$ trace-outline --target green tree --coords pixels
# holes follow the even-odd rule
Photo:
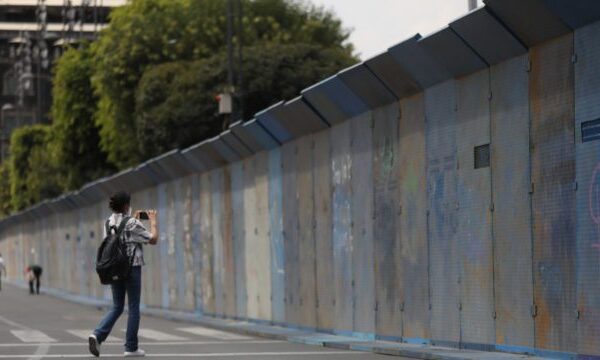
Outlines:
[[[136,88],[145,71],[150,67],[168,62],[210,59],[223,53],[226,46],[226,0],[134,0],[126,6],[115,10],[111,15],[110,26],[104,31],[94,47],[95,58],[93,82],[94,88],[99,97],[97,121],[101,129],[101,147],[107,153],[109,161],[120,168],[131,165],[146,157],[137,146],[136,135],[147,130],[138,131],[136,121],[145,117],[136,116]],[[354,61],[352,46],[346,43],[349,33],[343,29],[339,20],[329,12],[292,0],[242,0],[244,9],[243,26],[243,44],[248,47],[258,46],[302,44],[319,46],[323,51],[334,50],[347,59],[344,63]],[[172,69],[163,72],[173,73]]]
[[[0,217],[6,216],[10,214],[12,209],[10,182],[9,178],[10,174],[9,169],[8,162],[2,162],[0,165]]]
[[[53,101],[51,111],[53,122],[50,146],[54,160],[61,176],[61,182],[67,190],[77,189],[87,182],[106,175],[115,169],[108,164],[106,155],[99,147],[100,140],[99,129],[96,124],[94,118],[97,111],[98,98],[93,92],[90,79],[92,75],[92,53],[88,45],[84,45],[78,49],[71,48],[66,51],[58,61],[53,78]]]
[[[190,62],[175,62],[158,65],[150,68],[145,72],[138,86],[136,97],[136,108],[137,136],[140,146],[140,151],[144,157],[151,157],[175,148],[184,148],[216,134],[221,130],[221,119],[217,114],[218,105],[215,98],[225,84],[227,72],[225,56],[220,54],[207,59]],[[243,68],[247,81],[243,98],[245,118],[249,118],[254,114],[280,100],[295,97],[306,86],[335,73],[339,69],[350,65],[353,60],[341,49],[324,49],[319,45],[300,44],[284,45],[275,44],[245,48],[245,59]]]
[[[53,161],[49,159],[49,151],[48,146],[51,135],[51,129],[49,125],[37,125],[20,127],[11,134],[10,148],[11,154],[9,162],[10,193],[12,209],[16,211],[21,210],[42,200],[59,195],[64,189],[59,185],[58,172],[53,165]]]

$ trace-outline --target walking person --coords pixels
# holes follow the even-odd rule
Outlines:
[[[29,266],[25,268],[25,276],[27,281],[29,285],[29,293],[30,295],[34,295],[34,281],[35,277],[32,269],[31,266]]]
[[[124,357],[145,357],[145,352],[138,348],[138,332],[140,320],[141,272],[144,262],[142,245],[150,244],[155,245],[158,240],[158,234],[155,210],[137,211],[134,217],[131,216],[130,194],[123,192],[119,192],[110,197],[109,206],[112,212],[105,224],[105,239],[110,233],[117,234],[122,230],[122,235],[117,235],[125,242],[127,255],[131,260],[131,269],[129,275],[126,279],[112,282],[111,287],[113,298],[113,306],[101,321],[89,338],[89,351],[96,357],[100,355],[100,346],[109,335],[114,325],[124,310],[125,297],[128,297],[128,316]],[[145,227],[140,218],[149,220],[149,231]]]
[[[4,274],[6,277],[6,269],[5,262],[3,258],[1,252],[0,254],[0,292],[2,289],[2,275]]]
[[[30,282],[30,288],[31,294],[34,294],[34,288],[33,284],[35,281],[35,294],[39,295],[40,289],[40,279],[43,271],[41,266],[37,265],[31,265],[30,268],[32,275],[32,279]]]

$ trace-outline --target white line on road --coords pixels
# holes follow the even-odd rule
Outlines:
[[[69,330],[64,330],[67,332],[79,338],[87,340],[92,331],[84,329],[71,329]],[[104,341],[107,342],[122,342],[122,340],[116,337],[112,336],[108,336],[108,338]]]
[[[250,337],[241,335],[207,328],[201,327],[187,327],[183,328],[177,328],[177,330],[190,333],[196,335],[204,337],[212,338],[220,340],[248,340],[252,338]]]
[[[0,316],[0,321],[5,323],[10,326],[25,330],[26,329],[30,329],[25,326],[18,323],[12,321],[4,317]]]
[[[174,341],[172,342],[140,342],[139,346],[167,346],[190,345],[223,345],[223,341]],[[0,348],[21,347],[32,347],[46,345],[50,345],[53,347],[63,347],[78,346],[82,345],[82,342],[69,342],[67,343],[53,343],[49,344],[43,343],[0,343]],[[228,345],[239,344],[258,344],[265,345],[269,344],[286,343],[286,341],[278,340],[249,340],[247,341],[231,341],[227,342]],[[114,343],[109,342],[101,344],[103,347],[118,346],[122,346],[122,343]]]
[[[26,330],[10,330],[11,333],[22,341],[26,343],[43,343],[41,344],[49,343],[53,343],[58,341],[52,338],[45,334],[37,330],[28,329]]]
[[[315,356],[338,355],[360,355],[364,356],[365,354],[361,352],[337,351],[313,351],[311,352],[264,352],[226,353],[190,353],[182,354],[166,353],[146,354],[145,357],[166,357],[170,358],[177,357],[233,357],[238,358],[242,356],[245,357],[271,356],[275,357],[288,356]],[[89,358],[90,354],[52,354],[41,357],[44,358]],[[27,358],[32,355],[0,355],[0,358]],[[122,358],[124,354],[121,353],[117,354],[102,354],[101,357],[117,357]]]
[[[182,337],[155,330],[149,329],[139,329],[138,336],[141,337],[153,340],[162,341],[180,341],[189,340],[184,337]],[[126,332],[126,329],[122,329],[123,332]]]
[[[41,358],[39,357],[45,355],[49,351],[49,347],[46,342],[42,344],[36,344],[37,348],[33,356],[29,357],[29,360],[37,360]],[[0,316],[0,321],[1,321],[11,326],[16,327],[26,332],[31,331],[36,331],[31,329],[26,326],[10,320],[4,317]],[[14,332],[20,330],[11,330],[11,333],[16,336]],[[55,340],[48,337],[50,339]]]

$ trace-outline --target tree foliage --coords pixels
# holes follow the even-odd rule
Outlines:
[[[97,108],[98,98],[93,93],[90,80],[92,75],[92,54],[87,44],[77,49],[72,48],[66,51],[58,61],[55,71],[53,82],[53,101],[51,111],[53,122],[50,146],[54,160],[61,176],[61,185],[67,190],[73,190],[92,180],[107,174],[115,169],[108,164],[106,155],[99,147],[100,139],[99,130],[95,123],[94,118]]]
[[[156,65],[168,62],[210,59],[224,52],[226,45],[226,1],[218,0],[133,0],[130,4],[115,10],[111,15],[110,25],[95,44],[95,68],[93,84],[99,99],[97,122],[101,129],[101,146],[108,156],[109,161],[120,168],[131,165],[148,156],[141,152],[148,146],[136,147],[136,135],[143,133],[149,129],[138,130],[136,120],[146,121],[144,116],[136,116],[136,104],[151,102],[148,98],[136,101],[136,90],[145,71]],[[352,47],[346,43],[348,32],[342,28],[340,21],[329,12],[296,1],[284,0],[242,0],[244,10],[242,39],[246,47],[260,46],[302,44],[318,46],[325,51],[334,49],[346,64],[355,60],[352,55]],[[152,70],[167,78],[177,66],[173,65],[169,70]],[[178,111],[164,107],[162,112],[178,113]],[[145,85],[151,87],[152,80],[145,79]]]
[[[10,174],[8,162],[0,163],[0,217],[4,216],[9,215],[12,209],[11,198],[10,190],[11,191],[9,178]]]
[[[5,175],[0,183],[0,214],[21,209],[66,190],[73,190],[93,179],[172,149],[186,147],[215,134],[222,128],[222,118],[216,115],[218,105],[214,97],[227,86],[226,56],[227,2],[222,0],[132,0],[111,12],[109,26],[103,30],[95,42],[68,49],[55,65],[53,84],[52,125],[28,126],[15,131],[11,139],[10,160],[0,166],[0,176]],[[244,56],[244,86],[238,93],[244,105],[245,118],[277,101],[294,97],[305,87],[355,62],[352,46],[347,43],[349,33],[332,13],[310,5],[303,0],[240,0],[243,5],[242,34],[233,40],[236,44],[242,41]]]
[[[31,125],[16,129],[12,134],[10,144],[11,155],[9,165],[10,193],[12,210],[21,210],[42,200],[59,195],[62,191],[57,174],[57,170],[53,165],[53,161],[49,161],[49,142],[51,135],[51,128],[47,125]]]
[[[175,148],[184,148],[216,134],[221,128],[220,118],[216,115],[218,105],[214,98],[219,92],[226,79],[227,72],[225,57],[222,53],[210,58],[191,62],[175,62],[158,65],[150,68],[145,72],[138,86],[136,97],[136,112],[137,136],[140,146],[140,152],[146,157],[151,157]],[[280,100],[295,97],[306,86],[334,73],[341,68],[349,65],[351,61],[341,49],[325,49],[317,45],[299,44],[280,45],[274,44],[246,48],[243,70],[247,80],[243,97],[245,118],[249,118],[254,114]]]

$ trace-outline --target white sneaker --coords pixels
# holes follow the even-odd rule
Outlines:
[[[125,351],[124,354],[125,357],[144,357],[145,355],[145,351],[141,349],[137,349],[136,351],[132,352]]]
[[[88,337],[89,347],[89,349],[90,353],[94,355],[95,357],[99,357],[100,353],[100,344],[97,339],[96,335],[92,334]]]

